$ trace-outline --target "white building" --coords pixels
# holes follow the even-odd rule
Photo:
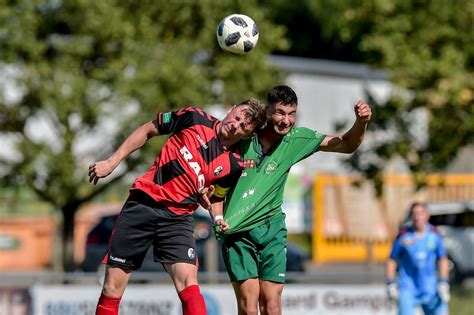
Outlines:
[[[370,91],[371,95],[379,102],[386,101],[391,92],[391,85],[386,71],[374,70],[363,64],[325,60],[280,56],[271,56],[270,61],[288,74],[287,84],[294,89],[298,96],[298,111],[297,126],[310,128],[324,134],[336,134],[335,123],[345,123],[344,132],[350,128],[355,119],[353,107],[358,100],[367,100],[366,91]],[[335,173],[348,173],[340,161],[348,155],[320,152],[301,162],[305,172],[312,173],[319,171],[325,171]]]

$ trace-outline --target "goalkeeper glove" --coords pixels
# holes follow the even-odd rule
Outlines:
[[[399,297],[399,289],[397,283],[393,280],[388,280],[386,284],[386,290],[388,299],[394,301],[398,301]]]
[[[450,300],[450,286],[447,280],[446,279],[442,279],[438,281],[437,289],[438,293],[439,296],[444,303],[448,303]]]

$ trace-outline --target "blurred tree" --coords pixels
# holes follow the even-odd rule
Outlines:
[[[107,156],[130,132],[141,124],[152,119],[156,113],[184,106],[202,106],[219,103],[225,104],[251,97],[263,97],[268,87],[282,80],[279,73],[265,62],[268,52],[275,49],[284,49],[283,29],[272,24],[255,1],[223,1],[201,0],[152,1],[80,0],[10,1],[0,0],[0,73],[9,84],[0,89],[0,127],[2,139],[10,139],[16,148],[15,157],[0,156],[1,184],[20,189],[27,187],[62,212],[63,266],[65,271],[74,270],[73,251],[74,215],[80,206],[89,201],[129,173],[145,170],[160,148],[160,142],[148,145],[125,161],[106,185],[93,186],[88,183],[87,166],[90,162]],[[216,28],[222,17],[235,12],[247,13],[255,19],[262,33],[257,49],[247,56],[239,56],[221,51],[215,40]]]
[[[440,171],[454,158],[460,148],[474,141],[474,2],[467,0],[454,1],[444,0],[371,0],[367,1],[353,0],[304,0],[295,5],[292,1],[276,0],[270,14],[276,17],[276,21],[287,26],[292,45],[288,52],[305,56],[362,62],[389,70],[392,82],[401,89],[395,91],[387,104],[377,104],[374,98],[370,100],[374,110],[374,119],[369,128],[379,134],[373,144],[358,150],[347,162],[373,180],[380,180],[381,172],[389,159],[398,155],[406,161],[418,184],[422,186],[426,172]],[[426,130],[420,129],[426,123]],[[300,25],[300,19],[306,23]]]

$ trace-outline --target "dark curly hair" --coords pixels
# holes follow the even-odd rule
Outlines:
[[[284,85],[279,85],[272,88],[268,91],[267,98],[267,102],[268,106],[270,106],[278,103],[282,103],[283,105],[296,106],[298,102],[297,96],[293,89],[288,86]]]

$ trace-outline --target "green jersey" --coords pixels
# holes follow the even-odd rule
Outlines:
[[[307,128],[294,128],[277,143],[266,154],[262,154],[262,147],[256,134],[252,139],[241,143],[241,153],[245,161],[254,159],[254,167],[244,170],[236,186],[227,195],[224,208],[224,219],[231,227],[225,234],[230,234],[249,230],[264,223],[272,218],[282,215],[282,208],[284,188],[291,167],[298,162],[316,152],[325,135],[316,132]]]

